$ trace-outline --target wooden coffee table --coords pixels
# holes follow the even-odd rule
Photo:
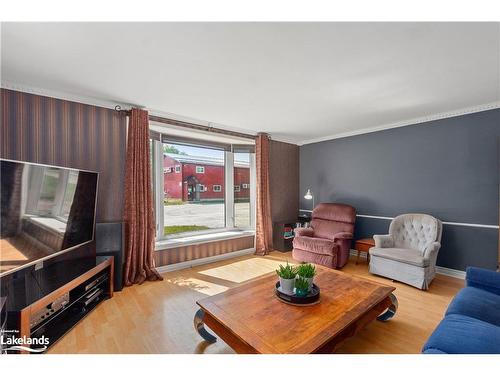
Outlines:
[[[375,319],[386,321],[393,317],[397,308],[397,300],[393,293],[395,288],[326,268],[317,266],[318,273],[314,281],[321,289],[320,303],[312,306],[297,307],[282,303],[275,295],[274,286],[277,280],[276,274],[263,277],[213,296],[196,301],[200,308],[195,315],[194,325],[199,334],[208,342],[215,342],[217,338],[205,329],[205,324],[238,353],[331,353],[338,345]]]

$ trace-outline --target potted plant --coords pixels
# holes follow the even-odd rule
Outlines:
[[[314,265],[307,263],[303,264],[298,267],[297,272],[298,276],[303,278],[306,279],[309,284],[309,286],[308,290],[310,291],[312,290],[314,277],[316,274],[316,270]]]
[[[306,296],[309,292],[309,283],[307,279],[299,276],[295,280],[295,293],[296,295],[301,297]]]
[[[282,292],[289,295],[293,295],[294,283],[297,273],[296,269],[287,262],[286,266],[280,265],[276,272],[279,277],[280,285]]]

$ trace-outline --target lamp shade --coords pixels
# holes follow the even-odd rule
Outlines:
[[[309,200],[313,199],[313,196],[310,190],[309,188],[304,196],[305,199]]]

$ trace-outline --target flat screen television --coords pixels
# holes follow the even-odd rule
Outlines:
[[[0,277],[74,249],[93,240],[94,234],[98,178],[98,173],[94,172],[4,159],[0,159],[0,193],[1,197],[0,214]]]

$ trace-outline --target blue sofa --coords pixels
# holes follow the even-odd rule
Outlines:
[[[422,352],[428,354],[500,354],[500,273],[475,267],[468,267],[466,273],[466,287],[461,290],[452,301],[447,310],[444,318],[436,328],[424,346]]]

